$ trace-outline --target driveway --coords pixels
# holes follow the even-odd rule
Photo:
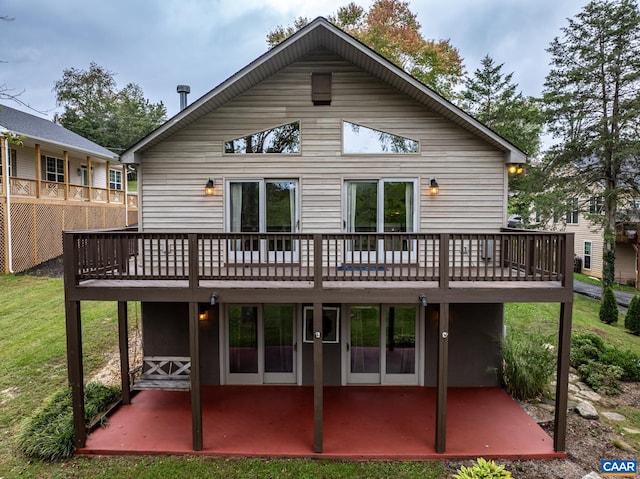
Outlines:
[[[602,293],[602,287],[574,280],[574,292],[582,295],[596,299],[601,299]],[[614,290],[614,294],[616,298],[618,305],[623,307],[628,308],[630,302],[634,295],[635,294],[624,292]]]

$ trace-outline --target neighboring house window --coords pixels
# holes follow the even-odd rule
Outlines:
[[[415,140],[390,133],[370,128],[343,120],[343,153],[348,154],[398,154],[417,153],[419,150],[419,142]]]
[[[64,183],[64,161],[63,159],[47,156],[45,158],[46,171],[45,175],[46,181]]]
[[[579,222],[579,200],[577,199],[573,199],[570,205],[570,211],[568,211],[566,221],[567,224],[578,224]]]
[[[236,154],[294,154],[300,152],[300,122],[296,121],[259,132],[250,134],[225,142],[224,147],[225,153]]]
[[[584,258],[583,259],[584,262],[583,267],[584,269],[589,270],[591,269],[592,249],[592,242],[590,241],[585,241],[584,243],[583,254]]]
[[[110,177],[109,181],[110,189],[115,190],[122,190],[122,172],[118,170],[110,169],[109,173]]]
[[[603,198],[602,196],[599,196],[595,197],[591,197],[590,200],[590,205],[589,212],[592,214],[601,214],[603,210]]]
[[[345,188],[346,219],[345,224],[348,232],[414,232],[416,223],[416,180],[410,180],[381,179],[382,180],[354,180],[346,181]]]
[[[271,179],[267,180],[255,180],[229,181],[228,185],[229,195],[229,232],[274,232],[287,233],[296,232],[297,226],[298,181],[287,179],[278,180]]]
[[[14,149],[9,149],[9,176],[13,177],[17,176],[17,151]],[[0,148],[2,153],[0,156],[1,160],[0,165],[0,176],[4,175],[3,174],[3,169],[6,162],[5,158],[5,154],[6,148]]]

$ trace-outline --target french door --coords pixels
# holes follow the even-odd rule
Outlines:
[[[359,233],[398,232],[411,233],[416,231],[417,215],[416,209],[417,197],[416,180],[382,179],[380,180],[352,180],[346,182],[345,195],[346,231]],[[415,261],[416,241],[400,237],[381,240],[372,235],[360,237],[350,242],[346,257],[347,262],[371,264],[377,262],[402,262]]]
[[[348,337],[345,344],[347,365],[347,382],[351,384],[392,384],[415,385],[419,383],[419,332],[418,309],[414,306],[351,306],[347,329]]]
[[[227,384],[289,384],[296,383],[296,357],[295,308],[291,305],[230,305],[226,307],[225,375]]]
[[[298,230],[298,180],[241,180],[243,181],[228,181],[228,232],[254,233],[292,233]],[[294,262],[298,260],[298,243],[284,235],[280,237],[271,237],[267,239],[259,239],[258,236],[240,240],[232,240],[230,247],[230,262],[259,262],[264,258],[271,262]]]

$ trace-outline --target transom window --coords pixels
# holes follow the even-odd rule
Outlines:
[[[110,189],[117,190],[122,190],[122,172],[118,170],[112,169],[111,168],[109,172],[110,178],[109,185],[110,183]]]
[[[64,161],[63,159],[47,156],[45,157],[46,173],[46,181],[64,183],[65,180],[64,175]]]
[[[350,122],[343,120],[343,153],[350,154],[400,154],[417,153],[419,150],[419,142],[415,140]]]
[[[294,154],[300,152],[300,122],[296,121],[259,132],[250,134],[225,142],[225,153],[236,154]]]

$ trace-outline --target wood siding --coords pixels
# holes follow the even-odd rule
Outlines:
[[[406,178],[419,180],[419,231],[495,231],[504,225],[506,206],[506,176],[503,153],[371,76],[339,58],[319,52],[295,63],[144,153],[139,186],[141,192],[140,219],[143,231],[225,231],[225,181],[230,179],[295,178],[300,179],[300,232],[340,232],[343,226],[343,184],[346,179]],[[348,121],[421,141],[418,154],[391,155],[347,155],[342,153],[342,120]],[[300,121],[301,153],[289,155],[223,155],[223,142],[293,121]],[[332,72],[332,102],[330,106],[313,106],[311,99],[311,72]],[[434,176],[440,185],[440,195],[429,197],[425,187]],[[215,196],[204,196],[204,185],[209,177],[216,181]]]

